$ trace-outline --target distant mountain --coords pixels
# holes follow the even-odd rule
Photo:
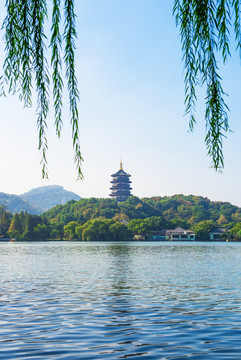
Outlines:
[[[19,196],[21,199],[30,204],[37,212],[39,214],[50,209],[51,208],[59,204],[64,204],[71,200],[76,200],[76,201],[80,200],[80,196],[72,192],[65,190],[62,186],[56,185],[45,186],[36,188],[29,191]]]
[[[21,197],[16,195],[10,194],[8,194],[0,192],[0,205],[4,205],[8,211],[9,211],[12,213],[20,212],[21,211],[25,212],[26,211],[31,214],[35,214],[39,213],[37,209],[36,209],[27,202],[20,198]]]
[[[71,200],[79,200],[80,196],[72,192],[64,190],[63,186],[53,185],[35,188],[30,191],[18,196],[19,195],[8,194],[0,192],[0,205],[4,205],[11,213],[14,213],[22,211],[24,212],[26,211],[30,214],[40,214],[59,204],[64,204]]]

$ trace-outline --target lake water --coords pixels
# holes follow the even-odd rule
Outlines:
[[[79,243],[75,242],[45,243],[16,243],[0,243],[0,359],[125,359],[129,358],[142,359],[241,359],[241,243],[125,243]]]

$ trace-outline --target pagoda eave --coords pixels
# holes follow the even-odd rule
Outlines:
[[[111,188],[110,186],[111,193],[109,196],[113,198],[118,201],[126,201],[131,194],[132,187],[131,189],[130,184],[132,183],[130,179],[129,179],[131,175],[126,173],[123,169],[122,167],[122,163],[121,161],[120,168],[116,173],[111,175],[112,179],[111,182]]]

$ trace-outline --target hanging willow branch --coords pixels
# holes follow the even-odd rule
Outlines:
[[[63,83],[61,75],[61,70],[62,66],[61,61],[61,45],[62,41],[61,39],[60,28],[59,30],[61,16],[60,11],[60,0],[53,0],[52,24],[51,30],[52,32],[51,43],[52,51],[51,64],[53,68],[52,81],[53,79],[53,93],[55,116],[55,123],[57,136],[60,137],[62,125],[62,99]]]
[[[180,28],[180,34],[181,38],[185,71],[185,94],[186,114],[190,114],[190,128],[192,131],[196,121],[195,117],[196,89],[197,85],[202,85],[206,86],[206,109],[205,113],[206,127],[206,135],[205,140],[209,156],[212,158],[212,166],[217,170],[224,167],[224,160],[222,148],[223,140],[229,130],[228,116],[227,113],[229,109],[224,99],[226,95],[222,87],[222,81],[217,62],[217,56],[221,57],[224,65],[230,53],[229,47],[230,39],[230,29],[233,25],[238,50],[241,50],[240,0],[174,0],[173,12],[176,18],[176,23]]]
[[[32,94],[33,82],[36,89],[37,95],[37,123],[39,134],[39,148],[41,152],[42,178],[48,178],[47,161],[46,155],[48,147],[46,133],[50,99],[49,90],[50,84],[49,67],[46,59],[47,47],[46,48],[47,39],[45,32],[45,23],[47,19],[47,10],[50,4],[45,0],[6,0],[6,10],[7,14],[3,24],[3,29],[5,29],[5,51],[6,55],[3,67],[3,74],[0,80],[1,84],[1,94],[5,93],[2,85],[6,85],[9,93],[18,93],[20,99],[24,102],[24,106],[32,106]],[[74,54],[75,50],[74,41],[77,36],[75,28],[74,0],[64,0],[63,9],[61,9],[61,0],[52,0],[52,21],[50,42],[50,46],[52,51],[51,55],[53,98],[56,134],[60,137],[62,126],[62,105],[63,83],[61,71],[61,56],[62,36],[66,41],[64,56],[66,68],[67,87],[68,87],[71,118],[73,143],[75,158],[75,162],[77,167],[78,179],[83,177],[81,169],[83,159],[80,150],[78,122],[79,121],[77,105],[79,101],[79,95],[75,70]],[[64,12],[65,18],[65,26],[64,35],[60,33],[61,12]]]
[[[49,70],[46,59],[46,45],[47,40],[44,29],[44,25],[47,18],[47,9],[49,5],[46,0],[6,0],[6,10],[7,14],[3,24],[5,31],[5,50],[6,54],[3,69],[3,74],[0,78],[0,94],[5,93],[3,85],[6,84],[10,93],[18,93],[25,106],[31,106],[33,82],[37,92],[37,123],[39,131],[39,147],[42,154],[42,177],[48,177],[46,153],[48,147],[46,135],[47,121],[50,99],[49,90],[51,77],[53,85],[53,99],[55,114],[55,125],[57,136],[61,135],[62,123],[63,82],[61,74],[61,57],[62,37],[65,41],[64,50],[64,59],[69,97],[70,114],[75,161],[79,178],[83,177],[81,167],[83,161],[80,150],[78,119],[78,109],[79,95],[75,70],[75,48],[76,30],[74,6],[74,0],[63,0],[63,8],[61,8],[61,0],[52,0],[52,21],[50,42],[51,52],[52,77],[49,74]],[[212,165],[216,170],[223,167],[224,161],[222,148],[223,140],[229,130],[228,118],[227,114],[228,109],[216,58],[220,54],[224,64],[229,56],[230,28],[234,28],[236,44],[241,56],[241,11],[240,0],[174,0],[173,12],[176,18],[176,23],[180,28],[185,74],[185,97],[186,111],[190,116],[190,129],[194,129],[195,121],[196,89],[198,85],[206,86],[206,109],[205,113],[206,127],[206,136],[205,140],[208,152],[212,159]],[[64,34],[60,35],[60,27],[61,13],[64,13]]]
[[[46,152],[48,148],[46,134],[46,130],[47,126],[46,121],[49,109],[49,97],[48,92],[49,80],[47,68],[46,59],[44,55],[44,41],[45,35],[43,29],[43,24],[47,13],[46,4],[40,0],[35,0],[33,3],[33,8],[32,13],[33,17],[32,21],[33,35],[33,42],[32,46],[33,50],[33,67],[35,74],[35,78],[37,94],[37,111],[38,115],[37,122],[39,130],[39,148],[42,152],[42,177],[44,178],[48,177],[48,173],[46,169],[47,161],[46,156]]]
[[[65,26],[64,37],[66,42],[65,49],[65,53],[64,58],[66,66],[66,76],[68,84],[69,97],[69,101],[71,117],[72,135],[74,152],[75,154],[75,161],[79,178],[83,177],[82,176],[81,167],[81,163],[83,160],[81,156],[80,145],[78,135],[78,113],[77,102],[79,99],[79,93],[77,85],[77,81],[75,73],[75,60],[74,56],[76,32],[75,27],[75,19],[74,6],[73,1],[65,0],[64,6],[65,10]]]

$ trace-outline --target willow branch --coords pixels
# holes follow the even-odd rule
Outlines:
[[[62,126],[63,125],[62,118],[62,108],[63,102],[62,104],[63,81],[61,75],[61,53],[60,55],[61,47],[61,36],[59,26],[61,17],[60,10],[60,0],[53,0],[52,24],[51,31],[52,31],[51,42],[52,51],[51,64],[53,68],[52,78],[53,82],[53,95],[55,115],[55,123],[56,133],[58,137],[60,137]]]
[[[46,121],[49,109],[49,95],[48,91],[49,85],[49,80],[47,67],[47,63],[44,52],[45,47],[44,42],[45,36],[43,27],[44,21],[47,15],[47,9],[46,2],[42,0],[34,0],[33,3],[33,12],[32,10],[33,18],[32,26],[34,31],[33,38],[33,52],[34,56],[33,63],[35,72],[35,76],[37,96],[37,108],[38,116],[37,121],[39,132],[39,148],[42,154],[42,158],[41,162],[42,166],[42,178],[48,178],[47,161],[46,156],[46,152],[48,148],[46,133],[47,124]]]
[[[65,10],[65,29],[64,33],[65,43],[65,53],[64,58],[66,66],[66,73],[67,83],[69,95],[69,102],[71,118],[72,136],[73,141],[74,157],[78,175],[79,180],[83,178],[82,170],[81,169],[83,160],[80,149],[79,132],[78,119],[79,119],[77,102],[79,102],[79,94],[76,75],[75,74],[75,58],[74,54],[75,46],[75,39],[77,36],[75,28],[75,18],[76,16],[74,12],[74,0],[65,0],[64,4]]]

